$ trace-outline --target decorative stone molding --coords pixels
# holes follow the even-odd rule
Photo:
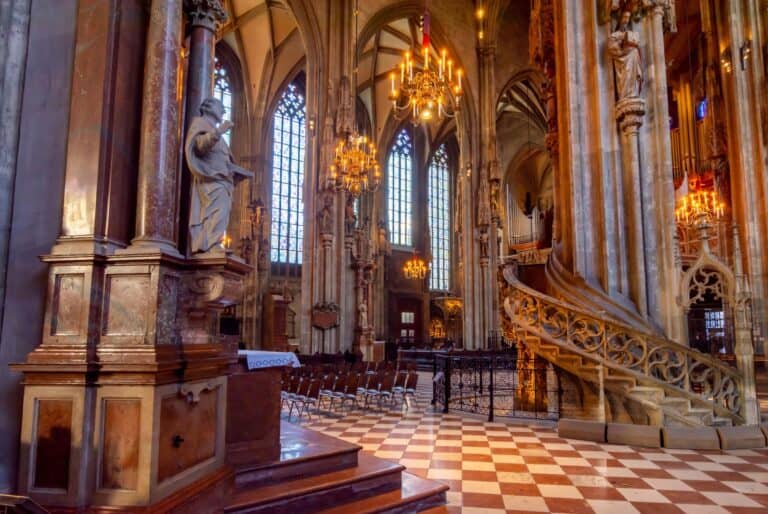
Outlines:
[[[634,98],[628,98],[621,100],[616,104],[615,109],[616,120],[618,121],[622,133],[629,134],[636,134],[643,123],[643,117],[645,114],[645,101],[641,98],[636,97]]]
[[[600,24],[605,24],[610,22],[613,15],[619,15],[623,12],[630,12],[632,16],[633,21],[640,21],[642,17],[650,13],[657,16],[663,16],[663,26],[665,31],[672,32],[677,32],[675,5],[675,0],[597,0],[598,11],[598,20]]]
[[[340,309],[337,303],[331,302],[321,302],[314,305],[312,310],[311,321],[313,327],[322,330],[327,330],[339,326]]]
[[[223,341],[219,332],[219,318],[225,308],[242,301],[244,290],[243,276],[253,269],[238,259],[221,252],[219,255],[200,254],[193,259],[199,264],[199,268],[182,273],[178,318],[181,328],[181,338],[183,343],[217,343]]]
[[[182,384],[179,389],[179,396],[186,397],[188,403],[193,404],[199,403],[201,393],[204,391],[211,391],[220,385],[207,381],[205,382],[194,382]]]
[[[216,32],[227,19],[227,15],[222,5],[221,0],[184,0],[184,8],[189,18],[190,27],[200,26]]]

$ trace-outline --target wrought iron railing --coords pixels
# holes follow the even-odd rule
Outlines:
[[[615,321],[602,318],[538,292],[522,284],[510,272],[504,271],[506,283],[503,287],[504,308],[510,319],[514,337],[523,338],[526,333],[543,338],[574,353],[600,363],[610,369],[636,378],[641,382],[662,386],[675,391],[684,397],[710,404],[717,415],[726,416],[740,422],[741,392],[741,379],[737,370],[705,354],[661,337],[641,332]]]
[[[510,350],[501,352],[486,351],[480,352],[467,352],[435,353],[433,388],[433,404],[443,412],[458,411],[487,416],[491,422],[497,417],[556,420],[559,416],[559,403],[560,393],[554,369],[546,363],[530,359],[518,359],[517,351]]]

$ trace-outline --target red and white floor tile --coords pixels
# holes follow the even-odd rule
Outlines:
[[[423,374],[424,383],[410,409],[359,409],[348,414],[322,413],[300,421],[302,425],[362,446],[363,450],[378,457],[398,461],[414,474],[448,484],[448,512],[465,514],[495,514],[540,512],[621,514],[644,513],[662,514],[683,512],[695,514],[746,513],[768,513],[768,449],[724,452],[652,449],[593,443],[559,438],[555,428],[541,425],[498,422],[490,423],[468,416],[434,412],[430,404],[429,375]]]

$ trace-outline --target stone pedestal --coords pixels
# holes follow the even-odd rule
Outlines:
[[[194,484],[221,471],[225,464],[225,443],[228,367],[236,358],[236,347],[218,334],[218,315],[223,308],[239,300],[243,277],[251,267],[222,253],[189,260],[178,259],[162,253],[132,253],[126,250],[84,263],[74,255],[45,257],[51,266],[43,343],[14,369],[24,373],[24,395],[18,491],[48,506],[75,508],[104,505],[131,508],[152,506],[173,496],[173,502],[185,502],[198,492]]]

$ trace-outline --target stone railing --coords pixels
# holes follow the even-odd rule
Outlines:
[[[580,309],[533,290],[520,283],[512,273],[505,269],[502,295],[504,308],[511,321],[512,329],[516,337],[526,333],[540,337],[583,357],[601,363],[607,368],[632,376],[645,385],[655,385],[677,392],[679,396],[711,405],[717,415],[731,418],[737,423],[742,422],[740,412],[742,400],[740,375],[737,370],[705,354],[661,337],[641,332],[620,323]]]

